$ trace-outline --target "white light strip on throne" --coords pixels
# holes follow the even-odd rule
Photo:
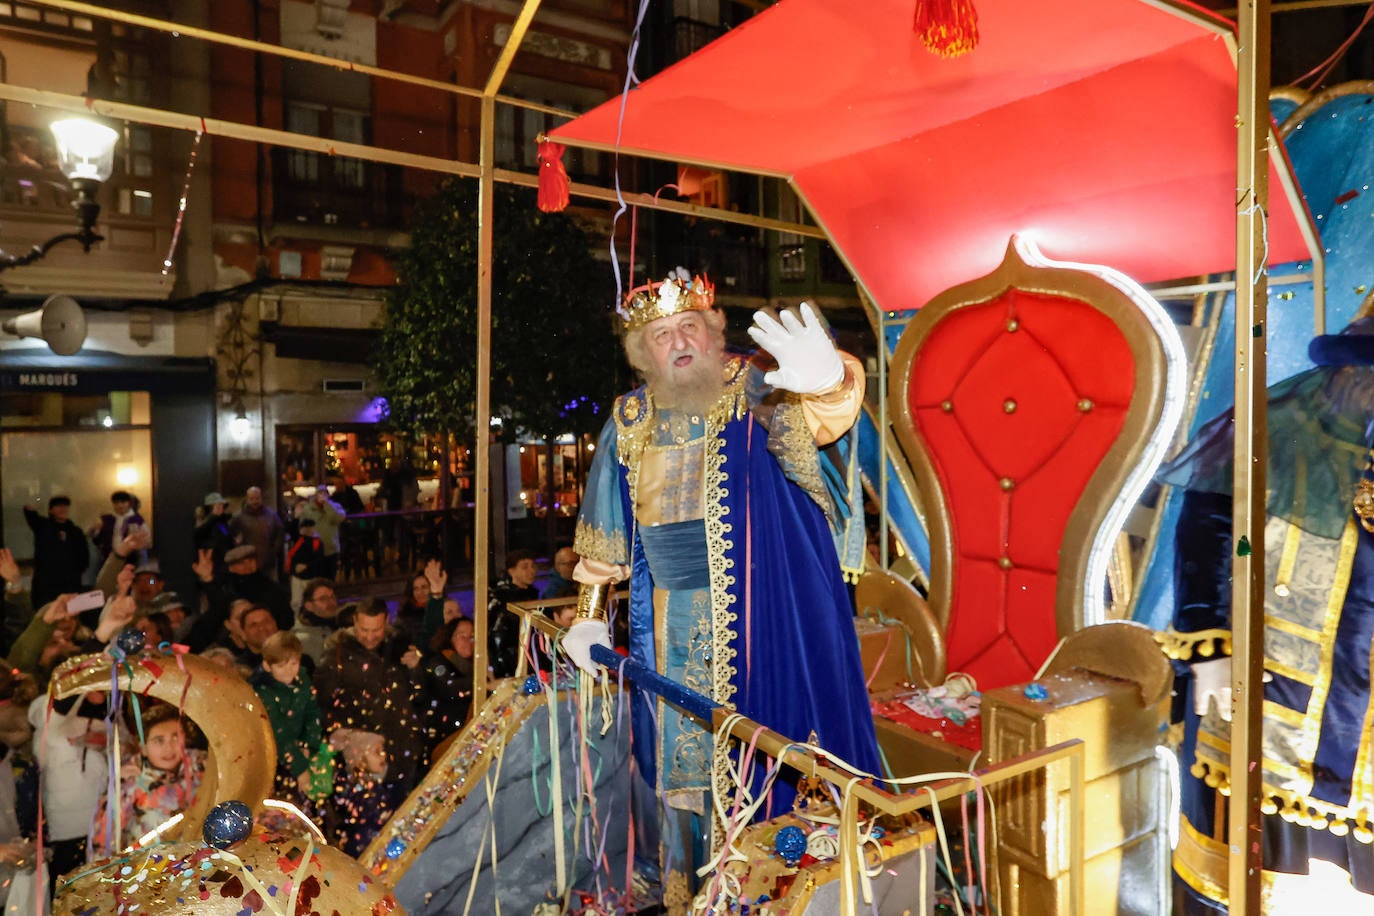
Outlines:
[[[1153,326],[1163,346],[1166,362],[1163,409],[1140,460],[1131,472],[1095,535],[1083,585],[1084,626],[1105,622],[1106,617],[1105,596],[1109,562],[1118,536],[1131,512],[1164,458],[1183,413],[1187,387],[1186,354],[1175,324],[1161,305],[1143,287],[1121,272],[1104,266],[1052,260],[1044,256],[1028,237],[1018,234],[1013,243],[1023,262],[1036,267],[1073,269],[1095,275],[1118,289],[1135,303]]]

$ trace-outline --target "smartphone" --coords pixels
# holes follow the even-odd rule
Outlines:
[[[77,614],[91,609],[103,607],[106,601],[104,593],[99,590],[95,590],[77,595],[70,599],[67,606],[67,611],[69,615]]]

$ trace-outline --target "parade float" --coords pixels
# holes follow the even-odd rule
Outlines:
[[[407,912],[526,911],[616,912],[651,903],[634,895],[632,800],[621,696],[626,689],[653,689],[714,725],[719,739],[798,771],[810,789],[794,812],[754,824],[736,816],[747,796],[722,804],[717,863],[696,900],[663,901],[673,911],[935,913],[936,861],[974,887],[966,898],[1001,912],[1166,912],[1169,874],[1169,766],[1162,748],[1170,670],[1150,631],[1108,610],[1108,570],[1121,527],[1185,418],[1193,415],[1205,351],[1185,348],[1144,285],[1231,272],[1257,280],[1236,289],[1237,351],[1263,368],[1263,292],[1267,266],[1298,261],[1313,279],[1306,308],[1324,317],[1323,252],[1278,140],[1242,109],[1241,182],[1237,182],[1237,95],[1257,106],[1247,49],[1231,24],[1185,4],[1129,1],[979,4],[978,46],[953,59],[932,55],[911,27],[912,5],[884,0],[859,9],[831,0],[784,0],[660,77],[553,133],[558,143],[787,180],[860,283],[883,345],[879,406],[870,416],[878,472],[868,483],[885,506],[887,473],[900,477],[929,554],[921,595],[902,577],[875,570],[859,583],[860,630],[887,773],[857,774],[797,736],[777,736],[610,656],[618,687],[522,677],[501,684],[357,864],[328,856],[329,886]],[[166,895],[172,881],[202,892],[186,869],[209,871],[220,887],[235,879],[205,819],[223,801],[263,804],[251,761],[227,771],[230,751],[211,747],[217,786],[164,838],[189,846],[133,852],[59,885],[58,912],[99,912],[154,893],[167,912],[201,912],[196,899]],[[310,846],[261,834],[225,843],[240,863],[276,853],[281,884],[236,884],[273,912],[282,887],[296,912]],[[59,693],[130,678],[122,690],[186,691],[171,674],[192,660],[146,653],[92,664]],[[980,715],[944,702],[965,696],[954,673],[970,674],[981,694]],[[557,641],[534,605],[526,608],[526,639]],[[972,852],[960,870],[948,852],[955,832]],[[959,800],[989,811],[947,824]],[[497,178],[488,161],[472,173],[486,183]]]

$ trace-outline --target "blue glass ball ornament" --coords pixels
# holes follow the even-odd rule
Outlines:
[[[1048,692],[1045,686],[1036,682],[1032,682],[1024,688],[1023,694],[1026,698],[1035,701],[1042,701],[1048,698]]]
[[[788,825],[781,828],[778,832],[775,839],[775,850],[787,866],[792,867],[797,865],[807,850],[807,836],[801,828],[794,825]]]
[[[140,629],[130,627],[121,631],[115,638],[115,645],[127,656],[136,654],[142,651],[146,644],[146,636]]]
[[[239,801],[226,801],[215,806],[206,817],[201,831],[206,844],[218,849],[227,849],[247,838],[251,831],[253,823],[251,811],[247,805]]]
[[[398,838],[393,838],[386,844],[385,853],[388,859],[394,859],[398,858],[403,854],[407,847],[406,843],[402,840]]]
[[[542,683],[537,675],[531,673],[525,680],[522,686],[522,692],[526,695],[532,695],[539,694],[542,690]]]

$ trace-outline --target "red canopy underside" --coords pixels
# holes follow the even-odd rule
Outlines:
[[[949,61],[932,56],[911,31],[914,0],[785,0],[631,92],[622,126],[618,97],[553,132],[558,137],[620,144],[628,152],[790,176],[877,302],[886,309],[914,309],[942,290],[996,268],[1012,233],[1027,233],[1052,258],[1106,264],[1146,283],[1234,269],[1236,71],[1224,39],[1195,22],[1135,0],[978,0],[981,44],[973,53]],[[1270,264],[1309,257],[1296,218],[1271,168]]]

